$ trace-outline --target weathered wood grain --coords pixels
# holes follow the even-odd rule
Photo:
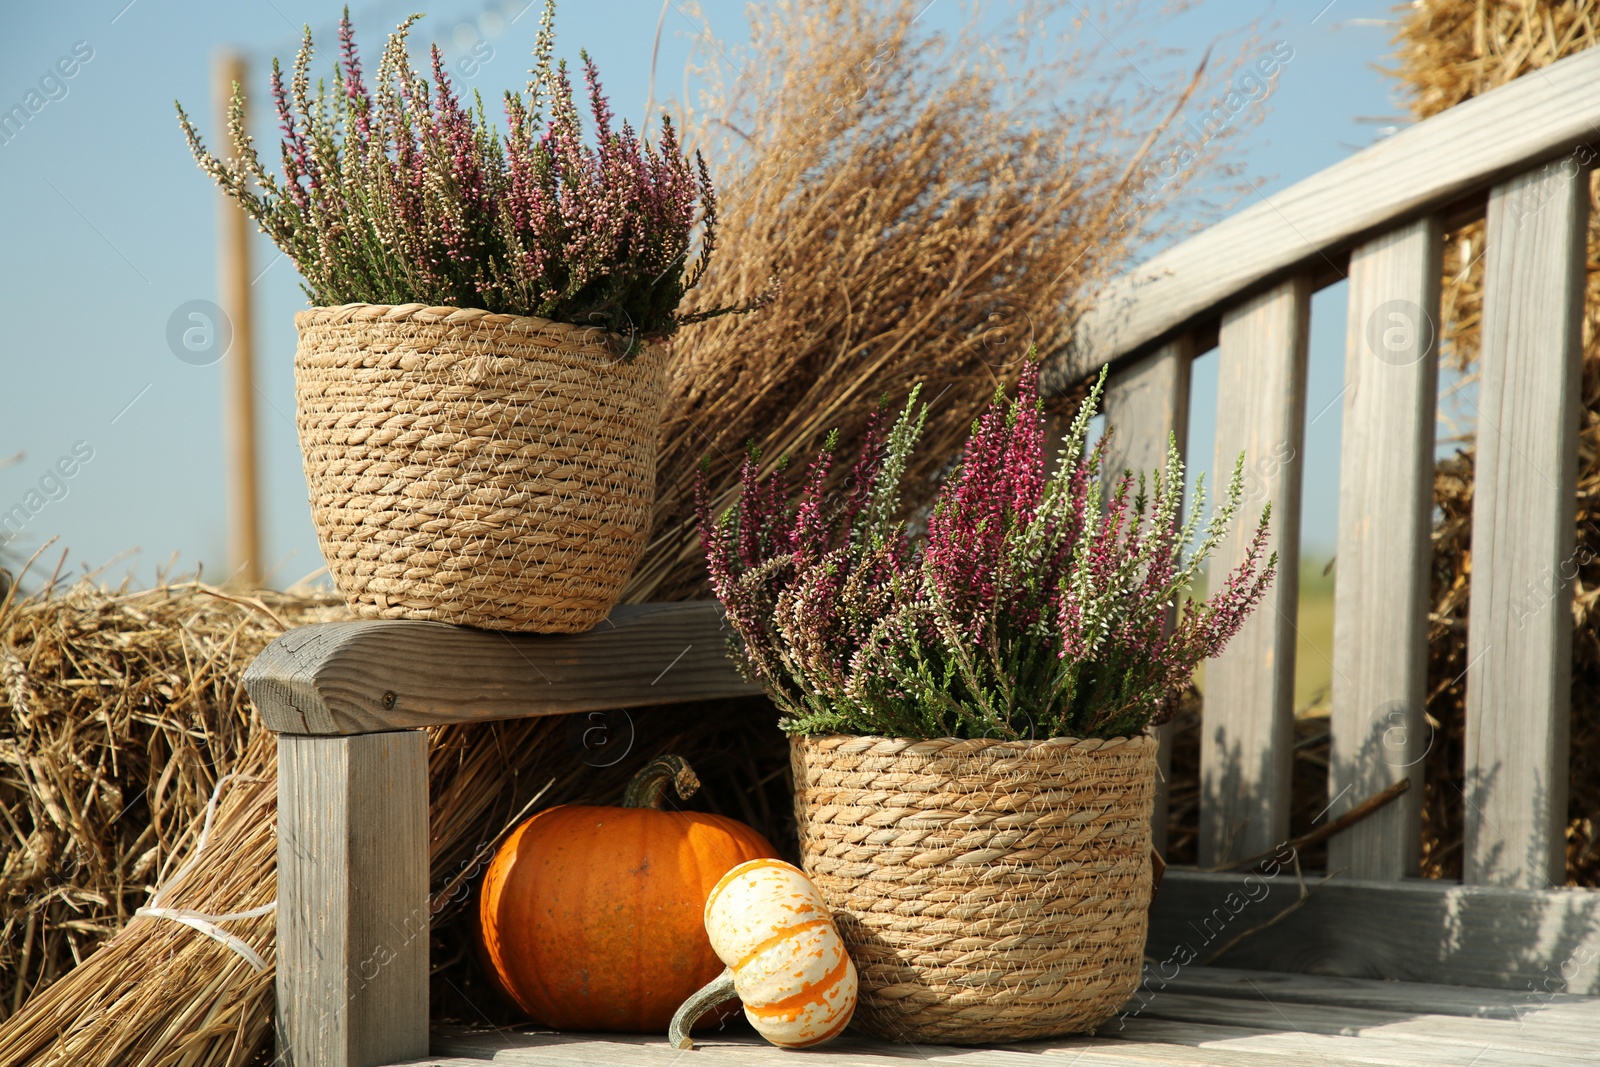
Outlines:
[[[1103,399],[1107,425],[1113,430],[1112,461],[1108,466],[1108,476],[1115,477],[1124,469],[1147,472],[1165,467],[1169,441],[1175,440],[1179,454],[1186,458],[1191,368],[1194,352],[1193,339],[1185,334],[1111,376]],[[1152,816],[1152,845],[1163,856],[1167,847],[1167,821],[1172,735],[1170,726],[1157,727],[1159,772]]]
[[[602,626],[580,635],[505,634],[429,622],[392,620],[327,623],[298,628],[275,640],[245,672],[244,683],[268,727],[281,733],[327,735],[377,732],[453,722],[501,719],[749,695],[760,691],[742,679],[727,652],[728,631],[715,601],[617,607]]]
[[[1414,787],[1394,803],[1329,840],[1329,867],[1358,878],[1397,879],[1418,872],[1423,759],[1430,743],[1424,712],[1427,677],[1427,614],[1430,573],[1441,233],[1437,218],[1425,218],[1360,246],[1351,254],[1336,567],[1329,788],[1331,818],[1407,776]]]
[[[1133,1042],[1158,1041],[1202,1047],[1214,1054],[1242,1053],[1277,1054],[1287,1063],[1322,1064],[1340,1061],[1397,1067],[1592,1067],[1592,1058],[1546,1053],[1399,1040],[1370,1036],[1319,1034],[1297,1031],[1284,1021],[1273,1027],[1250,1028],[1185,1020],[1141,1018],[1132,1021],[1124,1032]]]
[[[1465,881],[1473,883],[1541,887],[1564,882],[1570,709],[1574,520],[1581,363],[1581,324],[1590,182],[1586,173],[1541,167],[1496,187],[1491,194],[1487,226],[1472,544],[1473,577],[1468,629]]]
[[[1337,877],[1312,889],[1302,904],[1292,868],[1284,867],[1273,876],[1205,873],[1169,867],[1152,911],[1147,954],[1155,974],[1167,976],[1188,956],[1195,963],[1273,971],[1484,987],[1522,992],[1600,994],[1600,893],[1579,889],[1533,890],[1424,881],[1369,881]],[[1275,924],[1241,940],[1213,960],[1214,955],[1241,935],[1275,919]]]
[[[427,1054],[429,952],[427,738],[422,730],[349,737],[279,737],[277,968],[277,1028],[279,1060],[285,1067],[373,1067]]]
[[[1278,553],[1277,576],[1265,599],[1222,654],[1206,666],[1201,752],[1200,863],[1210,867],[1264,851],[1288,836],[1300,507],[1310,283],[1302,277],[1282,284],[1226,314],[1221,329],[1213,500],[1220,503],[1239,454],[1244,456],[1244,494],[1236,525],[1209,564],[1214,586],[1239,562],[1264,506],[1271,502],[1271,548]]]
[[[1202,1067],[1352,1067],[1368,1064],[1524,1067],[1534,1064],[1568,1067],[1589,1063],[1600,1026],[1600,998],[1209,967],[1189,964],[1129,1002],[1126,1013],[1101,1027],[1097,1036],[1078,1035],[980,1049],[895,1045],[851,1035],[804,1054],[809,1063],[890,1065],[908,1060],[947,1062],[965,1067],[1021,1067],[1025,1063],[1074,1063],[1081,1067],[1150,1064]],[[445,1027],[433,1032],[433,1056],[413,1063],[457,1067],[489,1061],[522,1067],[574,1067],[590,1063],[671,1067],[677,1054],[659,1036],[559,1034],[528,1029],[495,1031]],[[699,1034],[693,1058],[711,1063],[771,1067],[793,1062],[796,1054],[772,1048],[748,1031],[736,1030]]]
[[[1242,296],[1284,274],[1321,263],[1335,281],[1345,250],[1359,241],[1447,205],[1537,163],[1571,153],[1575,147],[1600,142],[1600,50],[1577,54],[1407,128],[1287,189],[1257,199],[1237,215],[1156,256],[1110,285],[1078,326],[1073,346],[1050,360],[1046,380],[1055,389],[1087,376],[1103,365],[1182,327],[1193,330],[1212,320]],[[1579,158],[1592,158],[1586,147]]]
[[[1162,990],[1142,1006],[1141,1017],[1196,1023],[1219,1024],[1266,1031],[1288,1029],[1295,1032],[1377,1038],[1389,1041],[1458,1046],[1472,1050],[1489,1049],[1572,1057],[1600,1053],[1600,1037],[1572,1026],[1546,1025],[1536,1017],[1519,1020],[1501,1020],[1442,1015],[1410,1014],[1388,1010],[1325,1005],[1273,999],[1263,990],[1258,997],[1227,999]]]
[[[695,1049],[687,1052],[669,1047],[664,1037],[653,1035],[490,1032],[471,1033],[437,1031],[432,1045],[435,1056],[415,1063],[449,1067],[491,1061],[516,1067],[568,1067],[587,1064],[615,1067],[667,1067],[704,1063],[738,1065],[742,1067],[792,1067],[802,1054],[807,1062],[896,1066],[925,1059],[931,1051],[952,1067],[1042,1067],[1036,1054],[1000,1049],[900,1045],[846,1035],[824,1046],[799,1052],[774,1047],[750,1032],[696,1034]],[[1130,1061],[1110,1055],[1087,1054],[1078,1067],[1124,1067]]]
[[[1258,999],[1264,995],[1271,1001],[1373,1009],[1417,1015],[1444,1015],[1517,1021],[1532,1017],[1562,1017],[1572,1010],[1589,1019],[1589,1027],[1600,1035],[1600,1001],[1593,997],[1541,991],[1484,988],[1411,981],[1399,982],[1315,974],[1297,974],[1241,968],[1189,965],[1161,985],[1161,990],[1202,996]]]
[[[1124,1067],[1135,1064],[1168,1064],[1186,1067],[1353,1067],[1384,1063],[1396,1067],[1462,1067],[1467,1064],[1507,1067],[1579,1067],[1593,1062],[1588,1048],[1541,1044],[1538,1029],[1513,1022],[1455,1018],[1412,1018],[1399,1013],[1367,1012],[1341,1027],[1336,1010],[1259,997],[1249,1000],[1172,995],[1153,1001],[1147,1014],[1110,1022],[1095,1036],[1074,1036],[989,1048],[895,1045],[849,1035],[803,1054],[809,1063],[894,1065],[910,1061],[949,1063],[958,1067],[1014,1067],[1055,1063],[1092,1067]],[[588,1035],[541,1032],[444,1029],[434,1033],[433,1056],[409,1062],[415,1067],[462,1067],[487,1062],[523,1067],[573,1067],[602,1064],[624,1067],[672,1067],[679,1054],[654,1035]],[[770,1047],[752,1034],[735,1032],[703,1035],[690,1055],[698,1062],[756,1067],[777,1067],[795,1062],[796,1053]],[[1600,1001],[1585,1002],[1590,1027],[1600,1020]],[[1164,1001],[1167,1014],[1155,1014]]]

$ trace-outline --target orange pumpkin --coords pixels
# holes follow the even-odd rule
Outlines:
[[[536,814],[511,833],[487,870],[480,897],[480,940],[486,965],[502,990],[531,1017],[560,1030],[658,1032],[666,1028],[679,1004],[724,969],[703,928],[703,911],[708,895],[727,871],[747,860],[777,855],[761,834],[737,821],[714,814],[659,810],[668,782],[685,798],[699,785],[691,769],[675,755],[649,763],[629,784],[622,807],[558,806]]]

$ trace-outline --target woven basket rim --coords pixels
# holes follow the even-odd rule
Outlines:
[[[858,753],[872,751],[881,755],[928,755],[953,747],[972,746],[968,755],[977,755],[997,749],[1012,753],[1055,750],[1076,753],[1110,752],[1117,749],[1130,748],[1135,751],[1146,748],[1153,750],[1158,747],[1158,739],[1148,732],[1131,736],[1120,736],[1107,739],[1059,737],[1041,739],[931,738],[900,738],[877,735],[826,734],[814,735],[790,734],[791,745],[813,745],[832,750],[849,746]]]
[[[294,320],[297,330],[310,326],[355,323],[379,323],[392,324],[414,322],[426,325],[463,325],[493,328],[506,332],[533,336],[544,335],[556,340],[568,339],[572,334],[580,334],[585,342],[613,350],[618,345],[636,344],[642,348],[654,347],[649,340],[639,337],[632,338],[593,326],[586,326],[540,317],[491,312],[484,309],[414,303],[395,305],[354,302],[335,306],[313,306],[296,312]]]

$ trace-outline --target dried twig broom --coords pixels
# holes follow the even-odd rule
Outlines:
[[[1096,84],[1102,39],[1084,21],[1106,28],[1119,10],[1096,10],[1060,26],[1061,3],[1026,4],[999,30],[977,17],[949,36],[921,32],[914,0],[782,0],[753,10],[752,43],[736,67],[723,71],[689,128],[720,147],[724,244],[692,300],[707,307],[747,298],[774,275],[783,286],[774,304],[760,314],[726,318],[685,333],[676,344],[658,474],[654,541],[628,592],[635,601],[704,595],[704,567],[693,529],[692,483],[701,459],[726,501],[749,441],[759,446],[767,466],[816,447],[831,428],[842,430],[846,455],[867,411],[884,393],[901,397],[918,381],[933,404],[916,470],[932,499],[932,475],[954,454],[970,423],[998,385],[1012,383],[1031,345],[1048,354],[1062,346],[1099,280],[1121,267],[1134,247],[1165,232],[1158,210],[1196,182],[1212,182],[1220,139],[1165,185],[1153,180],[1136,196],[1183,105],[1207,78],[1227,77],[1227,62],[1174,76],[1158,89],[1135,72],[1163,69],[1138,51],[1113,57],[1119,78]]]

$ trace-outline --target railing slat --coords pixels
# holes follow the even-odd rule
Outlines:
[[[1169,438],[1175,436],[1180,455],[1187,455],[1187,431],[1190,390],[1190,369],[1195,350],[1191,337],[1182,336],[1123,369],[1110,380],[1104,400],[1108,425],[1114,429],[1112,474],[1125,469],[1148,472],[1165,466]],[[1167,847],[1167,817],[1171,751],[1171,728],[1163,725],[1155,730],[1160,741],[1158,756],[1160,768],[1152,817],[1152,842],[1157,851],[1164,855]]]
[[[1468,633],[1465,880],[1469,883],[1540,888],[1565,881],[1564,832],[1566,817],[1572,621],[1570,612],[1581,351],[1581,319],[1589,181],[1574,168],[1545,167],[1524,174],[1493,189],[1488,214],[1472,544],[1473,573]]]
[[[1406,776],[1414,787],[1400,799],[1330,840],[1328,866],[1357,878],[1390,880],[1418,873],[1422,763],[1430,740],[1424,718],[1427,672],[1427,632],[1440,277],[1441,227],[1430,217],[1362,245],[1351,254],[1335,599],[1329,817],[1335,817]]]
[[[1269,499],[1272,504],[1272,543],[1279,556],[1278,576],[1264,601],[1221,656],[1206,666],[1201,756],[1202,791],[1199,862],[1207,867],[1268,850],[1286,837],[1290,789],[1300,500],[1310,282],[1300,275],[1225,313],[1220,332],[1220,358],[1213,500],[1220,499],[1240,451],[1245,455],[1246,499],[1235,534],[1226,540],[1209,566],[1213,588],[1238,561],[1261,508]]]

